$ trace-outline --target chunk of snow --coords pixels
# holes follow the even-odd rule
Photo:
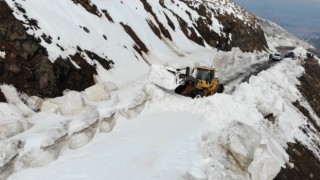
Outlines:
[[[110,92],[118,90],[118,86],[113,82],[112,81],[108,81],[104,83],[107,88]]]
[[[274,179],[279,172],[280,172],[281,168],[285,168],[285,164],[287,164],[289,160],[289,156],[288,155],[285,151],[275,140],[266,138],[261,139],[261,145],[257,148],[254,154],[254,158],[250,165],[249,166],[248,171],[251,175],[252,180],[265,180]]]
[[[64,98],[65,98],[65,102],[61,105],[61,114],[66,115],[73,115],[81,112],[85,110],[84,103],[82,96],[80,92],[72,91],[68,91],[70,92],[67,92]]]
[[[88,97],[91,101],[106,101],[110,99],[109,90],[106,84],[104,83],[98,83],[100,84],[96,84],[86,89],[85,88],[85,92]]]
[[[100,132],[107,133],[111,131],[112,131],[112,130],[116,123],[115,116],[115,114],[113,114],[109,117],[106,117],[101,120],[100,125]]]
[[[36,110],[40,110],[44,101],[45,100],[41,98],[36,96],[32,96],[30,97],[25,95],[24,99],[29,107],[32,109],[38,111]]]
[[[77,149],[89,143],[93,138],[95,134],[97,128],[98,122],[97,120],[95,123],[86,128],[79,132],[72,134],[70,138],[69,137],[68,147],[71,149]]]
[[[46,111],[54,112],[56,113],[60,111],[60,105],[59,105],[55,103],[51,101],[53,100],[48,99],[46,100],[44,100],[41,106],[41,107],[40,111],[43,112],[48,112]]]
[[[248,169],[248,170],[251,175],[252,180],[269,180],[274,179],[281,169],[281,166],[268,150],[266,146],[265,145],[256,149],[255,153],[254,154],[254,158]]]
[[[28,129],[32,126],[29,122],[23,120],[19,120],[15,121],[16,120],[10,120],[12,121],[1,122],[0,120],[0,140],[3,140],[11,137],[23,132],[24,131]]]
[[[69,123],[69,127],[68,134],[70,136],[68,144],[68,147],[72,149],[77,149],[85,145],[91,141],[94,136],[95,133],[99,122],[99,115],[98,111],[91,109],[87,109],[86,111],[79,114],[73,117],[73,120]]]
[[[79,132],[87,128],[99,120],[99,112],[94,109],[85,109],[87,110],[83,112],[73,116],[72,119],[73,119],[69,124],[68,134],[71,135],[75,133]]]
[[[228,150],[243,169],[247,169],[251,162],[254,156],[255,149],[257,148],[260,142],[261,137],[260,134],[251,127],[243,123],[238,122],[234,122],[223,131],[221,135],[219,140],[221,145],[227,150]]]
[[[4,59],[6,55],[5,51],[0,51],[0,58],[3,58]]]
[[[4,84],[0,86],[1,91],[2,91],[6,98],[8,103],[13,105],[17,107],[23,115],[27,117],[33,115],[34,113],[34,111],[30,108],[21,100],[19,92],[16,89],[16,88],[11,85],[8,85]]]
[[[0,142],[0,167],[4,166],[7,163],[19,153],[19,147],[20,141],[16,140],[5,140]]]

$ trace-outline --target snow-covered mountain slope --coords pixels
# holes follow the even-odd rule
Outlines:
[[[265,34],[268,44],[269,48],[272,50],[277,50],[274,48],[282,46],[294,47],[298,47],[300,46],[305,48],[307,48],[305,49],[313,47],[305,41],[302,40],[296,37],[278,25],[270,21],[260,18],[258,18],[258,21]]]
[[[243,51],[265,50],[267,46],[264,35],[255,17],[247,12],[230,0],[215,1],[151,0],[111,0],[107,1],[95,0],[66,0],[62,1],[38,0],[29,1],[19,0],[5,0],[13,12],[9,11],[5,3],[1,2],[1,12],[7,16],[2,23],[5,41],[1,43],[1,51],[12,55],[4,57],[5,75],[1,82],[15,85],[18,89],[32,95],[47,97],[61,95],[63,90],[68,89],[81,90],[93,84],[92,74],[97,73],[102,80],[113,80],[120,85],[145,76],[150,69],[149,65],[154,63],[163,64],[168,62],[181,66],[193,64],[195,60],[199,62],[211,61],[213,48],[219,43],[221,50],[229,50],[233,47],[238,47]],[[207,52],[205,56],[197,56],[198,51]],[[27,86],[27,84],[33,84],[32,88]],[[46,89],[47,93],[43,93],[42,89]],[[27,29],[26,34],[23,26]],[[80,84],[76,82],[87,82]],[[14,17],[9,16],[13,13]]]
[[[241,179],[266,180],[273,179],[283,169],[297,171],[300,176],[303,169],[296,170],[301,161],[295,161],[292,154],[287,154],[285,150],[297,142],[308,149],[315,164],[303,178],[313,176],[320,177],[320,173],[316,167],[320,166],[319,104],[317,95],[319,84],[319,59],[304,62],[306,51],[302,46],[293,50],[299,56],[296,60],[285,59],[243,83],[233,78],[261,63],[268,63],[268,53],[259,51],[267,48],[267,42],[256,18],[229,0],[202,1],[168,0],[66,0],[62,1],[36,0],[0,0],[0,13],[5,14],[0,20],[0,80],[12,85],[0,84],[0,99],[7,101],[0,103],[0,153],[0,179],[121,179],[179,179],[183,180],[216,179]],[[174,94],[173,90],[178,84],[175,76],[166,69],[195,65],[197,64],[218,67],[216,75],[223,81],[229,81],[225,88],[230,92],[199,99],[193,99]],[[273,24],[266,23],[267,38],[272,50],[278,46],[296,46],[298,41]],[[298,156],[306,151],[299,152],[294,147],[293,152]],[[281,34],[278,38],[289,42],[283,43],[276,39],[276,34]],[[221,47],[222,51],[214,48],[218,42]]]

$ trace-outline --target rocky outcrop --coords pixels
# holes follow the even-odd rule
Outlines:
[[[75,4],[79,4],[83,7],[89,12],[100,17],[102,16],[100,12],[97,10],[97,6],[93,4],[92,4],[90,0],[72,0]]]
[[[298,79],[301,83],[300,87],[299,85],[298,87],[300,91],[304,97],[309,103],[319,118],[320,116],[320,95],[319,91],[320,87],[320,78],[319,80],[320,74],[320,66],[317,60],[313,59],[307,59],[303,66],[305,69],[305,74]]]
[[[257,18],[243,9],[239,6],[235,5],[238,10],[234,12],[240,11],[243,15],[247,16],[247,20],[251,21],[248,23],[244,22],[244,20],[239,18],[233,13],[222,13],[218,10],[214,9],[210,6],[202,2],[201,4],[190,1],[183,0],[188,6],[196,11],[200,16],[196,22],[196,28],[206,42],[210,45],[214,47],[219,46],[222,50],[229,51],[233,47],[239,47],[242,51],[247,52],[252,52],[256,50],[260,51],[268,49],[268,45],[263,31],[257,21]],[[225,35],[218,34],[213,30],[208,27],[208,25],[212,25],[211,17],[214,16],[220,22],[223,27],[222,31]],[[228,3],[233,3],[232,1],[228,1]],[[207,2],[208,4],[211,2]]]
[[[107,69],[111,68],[112,61],[105,61],[105,59],[89,51],[82,51],[80,48],[78,53],[66,59],[58,58],[53,64],[49,59],[46,49],[39,44],[41,40],[27,34],[26,29],[20,21],[19,21],[13,16],[12,11],[5,2],[0,2],[0,51],[5,52],[5,56],[0,58],[0,83],[10,84],[14,85],[17,89],[30,95],[34,95],[42,97],[53,97],[62,95],[63,90],[70,89],[80,91],[94,84],[93,74],[96,74],[95,66],[89,65],[81,55],[81,53],[86,53],[89,57],[98,61]],[[43,40],[50,44],[50,36],[43,35]],[[34,19],[28,22],[35,28],[37,28],[37,23]],[[0,94],[0,100],[5,101],[4,97]],[[80,68],[75,67],[71,61],[77,64]],[[21,9],[22,13],[25,10]]]
[[[319,168],[320,170],[320,162],[308,148],[304,147],[301,143],[297,142],[296,144],[290,143],[288,143],[288,148],[287,152],[290,157],[291,162],[295,163],[293,168],[286,167],[288,168],[285,169],[281,169],[281,171],[275,178],[275,180],[289,180],[314,179],[319,179],[320,175]]]

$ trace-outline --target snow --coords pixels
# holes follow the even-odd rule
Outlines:
[[[5,51],[0,51],[0,58],[3,58],[4,59],[6,55]]]
[[[262,29],[265,33],[266,38],[270,50],[275,52],[278,51],[274,48],[282,46],[295,47],[302,47],[306,49],[308,48],[312,48],[312,46],[306,42],[297,38],[288,32],[278,25],[270,21],[260,18],[258,18],[258,21]]]
[[[172,11],[176,13],[191,26],[200,15],[180,1],[165,0],[166,9],[156,1],[148,1],[154,12],[173,38],[172,43],[164,37],[158,38],[152,31],[146,21],[155,22],[154,16],[145,11],[142,2],[129,0],[104,2],[99,0],[92,0],[100,13],[105,8],[113,19],[113,23],[103,16],[99,17],[89,13],[81,6],[69,1],[30,0],[5,0],[13,10],[15,17],[25,22],[25,16],[13,5],[18,2],[26,11],[28,17],[36,19],[40,29],[29,29],[28,33],[40,38],[43,33],[51,35],[53,43],[47,44],[43,40],[40,44],[48,50],[49,57],[52,62],[59,56],[65,58],[75,53],[78,46],[85,50],[89,50],[103,57],[107,56],[115,62],[115,67],[107,72],[96,60],[92,60],[82,52],[82,56],[91,64],[95,64],[98,75],[94,77],[96,84],[82,92],[66,90],[61,97],[42,99],[21,94],[13,86],[1,85],[1,90],[9,103],[0,103],[0,133],[0,170],[14,163],[13,174],[7,179],[59,179],[63,180],[74,179],[182,179],[272,179],[279,173],[280,169],[291,163],[285,150],[287,142],[299,141],[310,149],[320,159],[320,154],[315,145],[320,139],[312,130],[302,133],[301,127],[309,125],[304,116],[291,104],[297,101],[310,110],[296,86],[299,85],[298,77],[304,72],[300,60],[285,59],[272,67],[250,78],[248,82],[240,83],[241,79],[231,79],[250,69],[252,65],[268,61],[268,54],[264,52],[244,53],[235,47],[229,52],[224,52],[197,45],[185,37]],[[223,81],[232,80],[226,85],[227,93],[221,94],[199,99],[193,99],[174,94],[173,90],[178,84],[177,77],[168,71],[189,66],[201,65],[217,67],[216,75]],[[206,2],[209,8],[220,9],[222,13],[234,13],[237,18],[245,20],[248,25],[257,26],[256,20],[251,19],[252,15],[244,13],[228,0]],[[133,49],[134,42],[119,23],[129,25],[146,45],[150,52],[141,56]],[[222,27],[214,17],[211,29],[220,34]],[[305,47],[300,47],[293,50],[304,58],[306,52]],[[177,28],[174,30],[169,27],[165,14],[169,17]],[[269,122],[265,117],[271,114],[275,117],[275,122]],[[284,45],[297,44],[295,39],[290,39]],[[196,7],[203,1],[197,0],[191,3]],[[271,45],[271,49],[283,44],[276,42]],[[87,27],[90,32],[86,33],[81,27]],[[66,51],[62,51],[55,44],[62,46]],[[274,41],[268,36],[268,42]],[[231,4],[226,9],[224,4]],[[107,35],[107,42],[102,36]],[[11,175],[11,170],[5,176]]]
[[[312,145],[311,137],[315,138],[311,131],[306,135],[299,129],[307,123],[302,116],[290,103],[302,98],[296,87],[298,77],[304,72],[298,61],[286,59],[272,67],[250,78],[249,82],[240,84],[232,94],[219,94],[209,97],[195,100],[174,94],[169,90],[160,89],[156,84],[163,87],[175,87],[175,76],[167,71],[171,67],[165,67],[161,65],[152,65],[148,81],[138,81],[110,92],[110,100],[96,102],[86,98],[83,93],[85,112],[66,116],[44,111],[28,120],[34,127],[12,138],[26,143],[18,157],[18,162],[23,163],[19,158],[27,155],[28,159],[35,158],[31,163],[33,167],[42,166],[38,168],[26,169],[26,165],[8,178],[11,179],[85,179],[89,178],[94,179],[214,179],[273,179],[282,168],[291,163],[284,149],[287,142],[292,142],[296,139],[308,145]],[[49,152],[36,150],[40,147],[49,147],[56,144],[57,140],[63,137],[68,144],[58,148],[58,154],[51,152],[44,163],[40,158]],[[276,120],[273,124],[264,119],[265,114],[274,113]],[[68,93],[62,97],[53,99],[52,102],[63,102]],[[299,48],[294,51],[303,52]],[[34,132],[39,132],[36,137]],[[39,156],[35,156],[35,151]]]
[[[25,179],[85,179],[89,178],[98,179],[156,179],[160,178],[165,179],[182,179],[178,175],[184,173],[189,170],[197,171],[197,167],[194,167],[198,162],[201,157],[195,140],[200,138],[197,129],[206,125],[198,122],[199,117],[187,114],[182,116],[176,113],[163,114],[160,110],[158,116],[150,115],[146,115],[133,121],[117,126],[113,131],[114,133],[107,136],[101,136],[92,141],[90,146],[86,146],[75,153],[71,152],[64,154],[64,158],[51,164],[50,170],[42,175],[36,177],[31,175],[42,169],[30,169],[30,175]],[[146,133],[154,134],[146,137]],[[106,171],[107,169],[109,173],[102,173]],[[125,121],[120,119],[117,121]],[[74,168],[67,168],[72,166]],[[105,162],[111,162],[106,164]],[[122,169],[120,173],[119,169]]]
[[[102,57],[106,57],[114,62],[114,67],[107,71],[95,60],[88,57],[84,52],[80,52],[88,63],[96,66],[99,78],[102,82],[112,81],[120,86],[135,80],[147,77],[151,64],[159,64],[164,65],[169,64],[173,66],[192,66],[194,62],[203,64],[212,65],[211,61],[216,54],[212,48],[205,43],[205,47],[200,46],[189,39],[185,36],[176,17],[176,14],[187,23],[189,27],[194,29],[197,35],[201,37],[195,27],[196,21],[200,16],[197,12],[181,1],[164,1],[166,8],[162,7],[158,1],[147,0],[160,23],[168,30],[172,38],[171,42],[161,34],[161,39],[153,32],[149,26],[148,22],[152,22],[158,26],[156,22],[155,17],[146,11],[141,1],[134,1],[130,0],[118,1],[113,0],[106,3],[99,0],[91,0],[92,4],[97,6],[97,12],[103,15],[99,17],[86,11],[81,5],[77,5],[70,1],[65,2],[45,0],[38,0],[28,1],[18,0],[14,1],[10,0],[6,0],[9,6],[13,9],[15,17],[21,21],[26,22],[26,17],[37,20],[37,24],[40,28],[31,28],[26,25],[25,26],[29,28],[28,33],[42,40],[40,44],[48,50],[49,59],[53,62],[57,57],[67,58],[77,52],[77,47],[93,52]],[[233,2],[228,0],[221,1],[205,2],[207,10],[211,9],[216,10],[223,14],[231,14],[249,24],[258,24],[254,20],[253,16],[247,13]],[[140,55],[134,50],[133,46],[135,43],[130,36],[124,29],[120,23],[130,26],[135,33],[150,51],[146,54]],[[224,28],[212,13],[212,23],[209,27],[221,36],[225,36],[222,30]],[[43,39],[42,34],[50,35],[52,39],[52,43],[46,43]],[[103,14],[102,10],[106,10],[112,18],[114,22],[110,22]],[[24,8],[27,14],[22,14],[17,8],[18,5]],[[168,24],[167,16],[176,28],[173,30]],[[196,1],[191,3],[197,7],[203,1]],[[89,33],[84,31],[83,26],[88,29]],[[59,48],[63,46],[64,52]],[[103,38],[104,34],[107,38],[107,40]]]
[[[66,115],[72,115],[77,114],[83,111],[84,111],[84,102],[82,96],[80,92],[72,91],[68,91],[66,95],[65,101],[61,106],[61,114]]]
[[[7,163],[15,156],[18,154],[18,147],[19,141],[7,140],[9,141],[4,141],[0,143],[0,167],[1,167]]]
[[[85,92],[89,99],[93,101],[99,101],[108,100],[110,97],[109,92],[105,85],[106,84],[101,83],[99,84],[97,84],[86,89],[85,88]]]

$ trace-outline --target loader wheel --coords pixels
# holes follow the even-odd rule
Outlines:
[[[194,89],[194,90],[191,95],[191,98],[202,98],[204,95],[203,91],[200,89]]]
[[[182,84],[184,85],[180,85],[175,89],[175,93],[180,94],[183,92],[184,89],[185,91],[186,85]]]
[[[223,93],[224,91],[224,85],[223,84],[219,84],[216,90],[216,93]]]

